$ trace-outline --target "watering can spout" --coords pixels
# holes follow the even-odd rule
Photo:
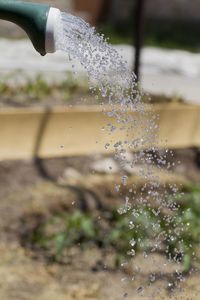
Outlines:
[[[41,55],[45,55],[47,53],[52,53],[56,51],[55,42],[55,37],[56,21],[60,14],[60,10],[49,6],[44,4],[29,3],[17,0],[0,0],[0,19],[12,22],[21,27],[25,31],[32,42],[34,47]]]

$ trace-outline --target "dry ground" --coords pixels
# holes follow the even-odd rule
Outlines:
[[[200,290],[198,274],[194,274],[183,283],[183,290],[171,295],[167,289],[170,279],[170,275],[174,268],[173,264],[163,271],[165,275],[151,284],[148,279],[152,272],[158,273],[164,264],[163,258],[158,255],[150,256],[147,261],[144,257],[139,256],[130,264],[121,269],[114,268],[112,252],[104,258],[99,249],[93,248],[82,251],[78,248],[70,249],[68,262],[64,265],[48,264],[45,260],[28,249],[23,248],[20,239],[21,231],[26,230],[24,221],[30,216],[30,223],[34,222],[33,215],[47,214],[50,208],[59,209],[64,205],[66,209],[72,209],[72,204],[75,200],[75,206],[79,205],[77,193],[66,186],[75,186],[83,190],[84,188],[91,189],[98,195],[103,195],[102,201],[111,201],[112,205],[117,205],[120,200],[112,197],[112,186],[119,178],[115,175],[91,174],[89,166],[91,161],[96,158],[70,158],[45,161],[43,166],[49,175],[49,180],[42,178],[41,171],[30,162],[6,162],[0,164],[0,232],[1,236],[0,243],[0,299],[7,300],[38,300],[105,299],[166,299],[199,299],[198,295]],[[192,159],[194,150],[188,150],[183,167],[187,169],[190,162],[189,177],[198,178],[198,170]],[[73,176],[69,179],[64,176],[66,168],[73,168],[83,175]],[[89,210],[95,210],[95,201],[85,195]],[[137,270],[135,280],[130,281],[130,269],[131,273]],[[176,175],[179,182],[183,177]],[[183,158],[185,153],[181,152]]]

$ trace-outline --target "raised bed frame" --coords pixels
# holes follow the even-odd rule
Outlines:
[[[102,112],[102,108],[98,106],[79,106],[74,108],[60,107],[50,109],[40,108],[13,109],[6,108],[0,110],[0,160],[6,160],[29,159],[36,157],[42,158],[59,157],[78,155],[88,155],[98,153],[108,153],[113,151],[113,146],[106,150],[104,145],[112,140],[113,144],[116,140],[125,140],[125,132],[119,130],[113,135],[109,135],[107,132],[100,129],[113,121]],[[200,106],[179,104],[163,104],[154,106],[155,113],[160,115],[158,147],[163,148],[173,148],[200,147]]]

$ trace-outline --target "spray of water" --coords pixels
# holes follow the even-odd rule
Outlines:
[[[124,139],[112,143],[112,137],[110,142],[105,145],[105,148],[114,147],[115,158],[123,169],[127,165],[134,170],[139,163],[139,176],[146,180],[141,190],[136,192],[134,184],[129,191],[129,196],[125,196],[124,203],[118,210],[119,214],[131,213],[129,228],[135,232],[139,230],[141,215],[143,215],[143,227],[150,232],[151,238],[151,242],[143,241],[142,238],[134,234],[135,238],[130,241],[130,250],[127,255],[134,257],[138,248],[144,250],[144,257],[145,259],[154,252],[165,251],[168,256],[168,262],[172,261],[178,264],[181,256],[185,256],[181,241],[173,256],[170,256],[170,249],[162,246],[168,242],[179,239],[182,224],[175,223],[177,206],[168,196],[170,190],[171,199],[175,199],[178,187],[174,184],[161,189],[160,178],[156,174],[154,167],[170,169],[171,165],[168,161],[168,157],[174,154],[166,149],[161,156],[155,146],[158,133],[158,116],[151,110],[149,105],[143,102],[143,93],[138,85],[134,74],[129,70],[127,62],[121,56],[106,40],[103,35],[98,34],[95,29],[80,18],[62,12],[57,22],[57,41],[56,48],[66,52],[73,59],[78,60],[87,73],[90,88],[92,93],[96,93],[96,99],[101,100],[102,110],[112,119],[105,129],[111,135],[118,130],[124,132]],[[129,177],[125,171],[121,176],[121,184],[114,187],[119,194],[123,186],[128,186]],[[127,158],[130,151],[134,153],[131,161]],[[156,275],[152,273],[151,282],[156,281]],[[138,287],[138,293],[142,293],[145,287]],[[105,104],[110,108],[105,110]],[[153,223],[150,221],[154,219]]]
[[[61,13],[61,18],[57,24],[57,42],[56,49],[66,51],[71,58],[79,61],[87,73],[90,89],[93,92],[99,91],[101,95],[101,101],[103,111],[106,103],[109,107],[107,115],[115,120],[118,126],[111,123],[107,125],[106,129],[112,133],[117,130],[126,131],[127,140],[115,142],[115,145],[107,144],[106,148],[113,146],[115,149],[116,157],[122,164],[126,164],[126,153],[127,149],[131,150],[135,150],[135,153],[142,148],[152,148],[155,143],[157,135],[157,117],[152,113],[147,105],[142,102],[143,93],[138,85],[134,74],[129,69],[126,62],[118,52],[112,46],[108,44],[103,35],[96,33],[95,28],[91,27],[82,19],[65,13]],[[144,158],[144,152],[140,151],[138,159],[135,154],[135,162]],[[134,166],[134,161],[131,165]]]

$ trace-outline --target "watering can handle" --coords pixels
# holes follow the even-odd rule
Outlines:
[[[30,3],[25,2],[17,0],[0,0],[0,19],[6,20],[14,23],[21,27],[27,34],[32,42],[36,50],[42,55],[46,54],[45,44],[46,28],[47,20],[50,8],[50,6],[44,4]]]

